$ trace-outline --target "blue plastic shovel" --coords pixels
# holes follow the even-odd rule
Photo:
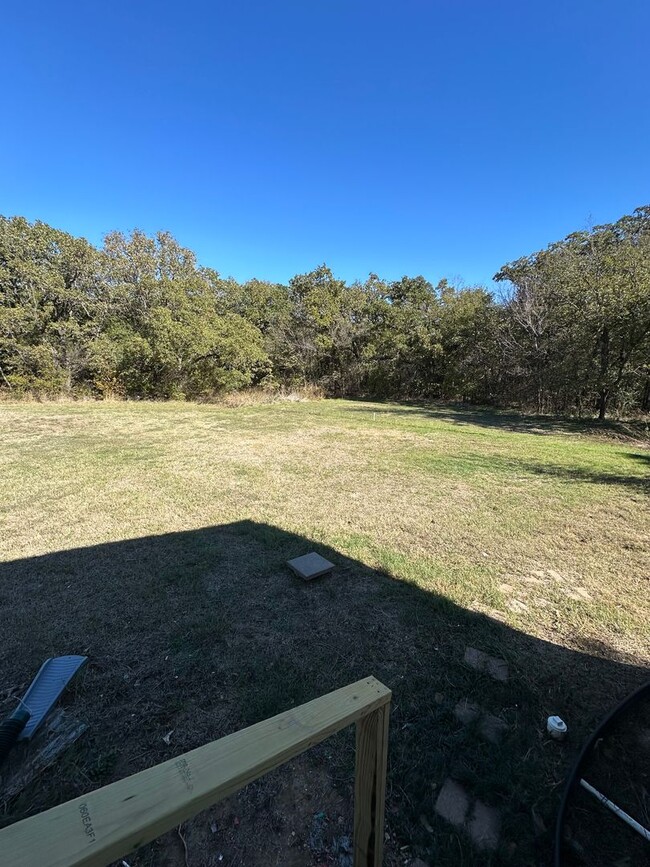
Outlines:
[[[16,741],[30,739],[40,726],[70,681],[89,659],[85,656],[69,655],[49,659],[44,662],[21,701],[19,706],[12,715],[0,723],[0,765]]]

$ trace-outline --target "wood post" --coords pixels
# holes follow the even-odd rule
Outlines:
[[[354,867],[381,867],[383,860],[384,823],[389,718],[390,704],[387,703],[356,723],[356,756],[354,822]]]
[[[388,719],[391,691],[378,681],[370,677],[172,759],[0,830],[0,864],[15,867],[104,867],[235,792],[352,723],[357,723],[357,799],[355,807],[355,836],[358,816],[362,838],[355,851],[366,853],[364,861],[355,855],[355,865],[381,865]]]

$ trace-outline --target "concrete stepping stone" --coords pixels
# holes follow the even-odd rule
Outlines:
[[[478,728],[481,735],[484,739],[493,744],[498,744],[507,730],[507,724],[500,718],[484,710],[479,706],[464,699],[457,704],[454,710],[455,717],[462,723],[466,725],[480,719]]]
[[[503,682],[508,681],[508,665],[506,661],[491,656],[475,648],[467,647],[465,651],[464,662],[475,670],[487,673],[494,679]]]
[[[477,849],[484,850],[495,850],[498,844],[500,835],[500,815],[498,809],[490,806],[477,799],[473,803],[470,810],[470,797],[461,785],[451,778],[447,778],[444,783],[436,801],[435,810],[438,815],[455,827],[464,829]]]
[[[454,709],[454,714],[457,719],[464,724],[469,724],[475,721],[482,713],[482,709],[477,705],[470,702],[465,698],[458,703]]]
[[[451,778],[447,778],[444,783],[436,801],[435,808],[436,813],[455,827],[461,827],[465,822],[470,803],[469,798],[462,786]]]
[[[500,743],[508,728],[504,720],[491,714],[485,714],[480,723],[479,729],[483,737],[489,742],[495,745]]]
[[[306,580],[310,580],[331,573],[335,565],[314,551],[310,553],[290,560],[286,563],[296,575]]]
[[[498,844],[500,832],[500,820],[499,811],[495,808],[489,806],[478,800],[474,804],[472,815],[468,824],[467,830],[475,846],[479,849],[495,850]]]

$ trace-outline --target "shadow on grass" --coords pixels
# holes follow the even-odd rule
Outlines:
[[[535,464],[522,461],[518,464],[523,471],[543,476],[549,476],[567,481],[573,481],[635,488],[650,495],[650,475],[644,477],[637,474],[626,475],[618,473],[596,472],[584,468],[547,464]],[[638,458],[640,455],[632,455],[628,457]]]
[[[89,731],[43,779],[5,809],[5,824],[166,759],[372,673],[393,690],[387,816],[390,840],[386,864],[402,864],[406,853],[440,864],[545,864],[551,855],[550,831],[567,767],[589,731],[610,707],[647,678],[647,671],[632,660],[613,658],[606,648],[587,646],[579,653],[521,633],[488,616],[465,611],[446,599],[374,570],[329,548],[271,526],[247,522],[69,550],[0,565],[3,714],[10,711],[45,657],[83,652],[91,658],[84,678],[63,700],[71,712],[89,724]],[[298,790],[287,768],[217,814],[219,834],[211,836],[204,816],[187,823],[184,831],[193,866],[213,864],[217,844],[226,864],[317,864],[325,858],[300,822],[328,808],[308,800],[309,781]],[[459,780],[471,794],[500,809],[503,826],[499,851],[477,853],[466,836],[435,816],[434,806],[440,786],[449,774]],[[351,734],[342,734],[314,749],[308,760],[342,796],[342,830],[349,829],[353,751]],[[507,723],[506,735],[498,745],[482,740],[476,728],[459,724],[452,710],[463,698],[475,702]],[[285,560],[315,549],[337,564],[333,576],[305,584],[287,570]],[[468,645],[507,660],[511,673],[505,684],[469,668],[462,659]],[[184,864],[178,839],[167,836],[129,859],[130,865]],[[564,746],[547,740],[544,720],[554,712],[568,720],[572,740]]]
[[[394,403],[386,402],[381,409],[364,410],[352,407],[349,411],[358,412],[374,412],[378,414],[397,415],[407,417],[419,416],[460,425],[471,425],[498,430],[539,435],[565,434],[580,435],[603,435],[611,438],[625,440],[635,439],[650,440],[649,423],[636,420],[622,422],[614,420],[582,419],[570,417],[528,414],[511,410],[501,410],[493,407],[471,406],[446,402],[427,404],[414,402]]]
[[[625,453],[625,456],[630,459],[635,460],[641,463],[646,466],[650,469],[650,452],[646,453]]]

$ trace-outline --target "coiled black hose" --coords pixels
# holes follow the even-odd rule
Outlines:
[[[580,772],[588,754],[598,739],[602,737],[619,716],[631,705],[643,698],[646,693],[650,693],[650,680],[634,692],[629,695],[604,718],[588,739],[578,757],[568,777],[561,801],[556,825],[555,844],[554,867],[562,867],[562,848],[565,816],[567,803],[572,790],[579,778]]]

